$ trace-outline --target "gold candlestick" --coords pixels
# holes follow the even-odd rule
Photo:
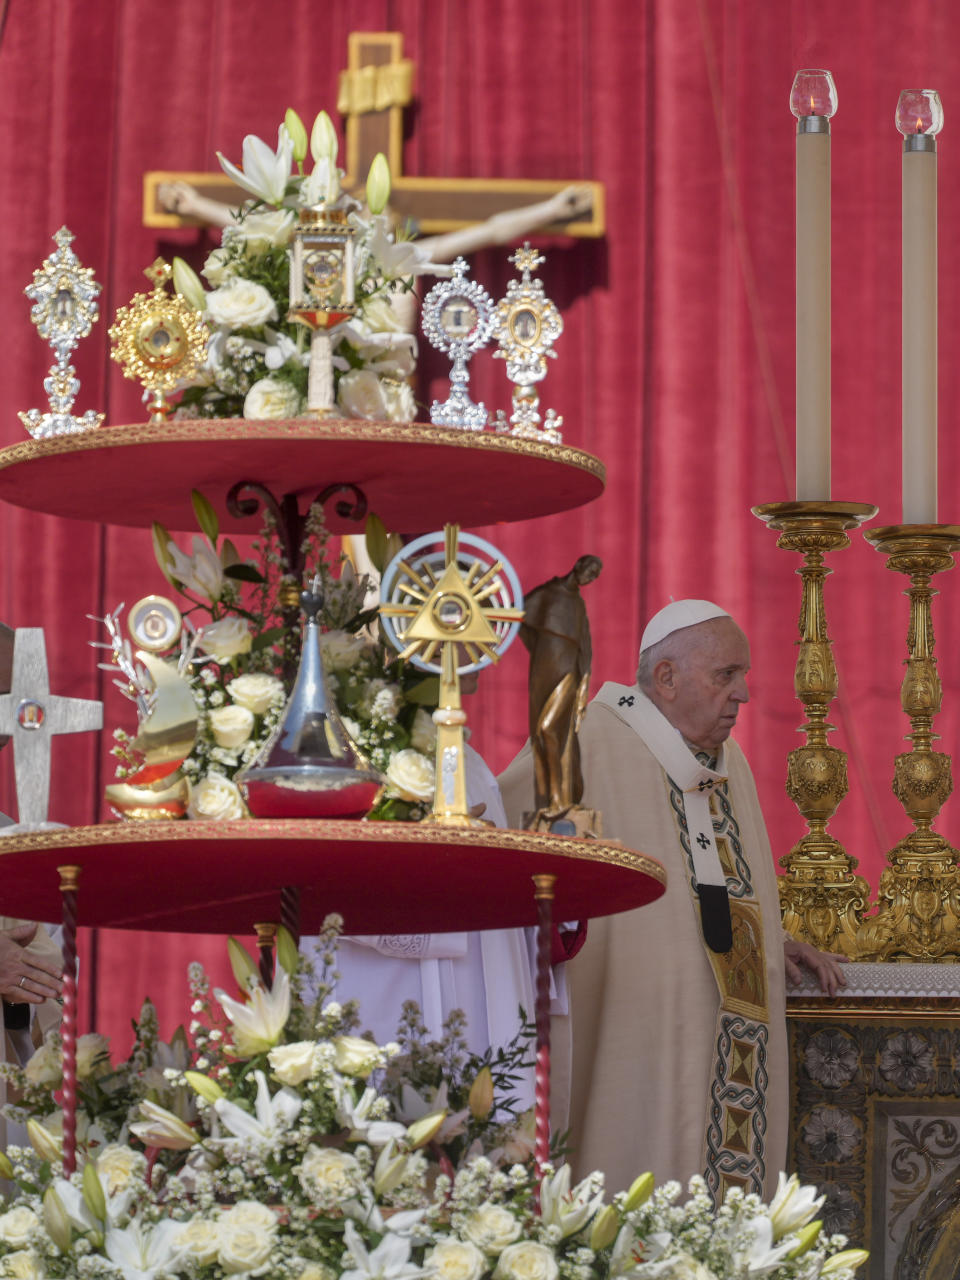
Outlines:
[[[893,789],[915,828],[887,854],[888,865],[881,876],[878,898],[877,924],[884,928],[883,960],[936,960],[960,955],[960,941],[958,852],[941,836],[931,830],[932,822],[953,789],[950,755],[933,750],[933,718],[941,708],[942,689],[936,666],[931,608],[931,576],[953,567],[953,553],[960,548],[960,525],[916,524],[880,527],[864,531],[865,536],[887,559],[887,568],[910,576],[910,617],[907,641],[906,673],[901,688],[901,706],[911,722],[911,750],[896,756]]]
[[[824,580],[831,571],[824,564],[824,554],[850,546],[846,531],[875,516],[877,508],[871,504],[823,501],[776,502],[753,508],[753,513],[780,534],[777,547],[801,553],[805,561],[798,571],[803,581],[799,623],[800,641],[794,680],[795,693],[804,706],[806,719],[799,729],[805,734],[805,744],[789,753],[786,791],[807,823],[808,831],[780,862],[789,874],[780,878],[779,888],[785,928],[792,936],[826,950],[857,954],[857,936],[869,890],[865,879],[852,873],[858,863],[825,828],[848,789],[845,752],[828,744],[827,735],[834,729],[825,718],[838,689],[838,676],[827,631],[824,602]]]

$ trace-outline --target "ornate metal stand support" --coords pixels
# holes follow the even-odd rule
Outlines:
[[[536,1006],[535,1127],[535,1159],[536,1173],[539,1181],[543,1167],[549,1160],[550,1138],[550,1000],[549,992],[552,933],[552,907],[556,876],[552,874],[533,875],[538,922],[537,945]]]
[[[799,652],[795,672],[795,690],[808,718],[799,728],[805,735],[805,744],[789,753],[786,790],[807,823],[808,832],[780,862],[788,874],[780,879],[779,888],[785,928],[795,937],[823,949],[853,954],[857,952],[856,936],[869,891],[866,881],[852,872],[858,863],[825,828],[848,789],[845,752],[828,744],[827,736],[833,729],[826,718],[839,681],[827,631],[824,604],[824,580],[831,571],[824,566],[824,554],[850,546],[846,532],[876,514],[876,506],[861,503],[796,501],[754,507],[754,514],[779,533],[778,547],[803,554],[804,562],[798,571],[803,581],[799,629]]]
[[[77,1071],[77,896],[80,867],[73,865],[65,865],[58,868],[62,901],[63,947],[63,1010],[61,1028],[63,1067],[62,1101],[63,1117],[63,1171],[68,1178],[76,1169]]]
[[[930,827],[953,788],[950,755],[933,750],[933,718],[941,708],[942,689],[936,665],[930,600],[936,593],[930,586],[931,576],[954,566],[952,553],[960,549],[960,525],[899,525],[865,530],[865,537],[888,558],[887,567],[910,577],[910,618],[907,640],[906,672],[901,688],[901,706],[910,720],[912,749],[896,757],[893,790],[916,828],[889,852],[879,886],[877,924],[883,931],[882,960],[933,960],[960,957],[960,876],[957,851]]]

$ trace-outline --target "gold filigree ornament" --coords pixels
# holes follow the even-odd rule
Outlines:
[[[179,295],[168,292],[166,287],[172,276],[172,268],[160,257],[144,273],[154,284],[153,292],[134,295],[129,304],[119,309],[109,332],[112,344],[111,355],[123,368],[126,377],[140,382],[150,397],[151,423],[163,423],[172,409],[166,394],[194,379],[206,357],[209,332],[199,313],[190,307]]]
[[[531,278],[531,273],[546,260],[526,242],[509,259],[522,274],[519,280],[510,280],[505,296],[497,303],[493,332],[499,348],[494,355],[506,361],[507,376],[513,384],[513,411],[508,421],[502,411],[496,413],[495,430],[523,438],[544,439],[556,444],[562,441],[560,429],[563,419],[549,408],[542,422],[536,385],[546,377],[548,358],[557,358],[552,346],[563,330],[563,321],[555,304],[545,296],[541,280]]]

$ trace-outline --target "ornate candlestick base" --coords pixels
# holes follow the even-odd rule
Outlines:
[[[884,959],[933,960],[960,956],[960,919],[957,906],[960,890],[957,851],[930,827],[953,788],[950,755],[931,749],[936,736],[931,723],[941,707],[942,689],[933,652],[935,645],[930,604],[935,591],[929,586],[932,575],[953,567],[953,553],[960,548],[960,525],[898,525],[865,530],[863,535],[888,558],[887,568],[910,576],[910,618],[907,640],[906,672],[901,689],[901,706],[911,722],[912,749],[896,757],[893,789],[916,830],[899,842],[888,855],[888,867],[881,877],[876,925],[879,956]]]
[[[847,532],[877,514],[873,504],[823,501],[776,502],[753,508],[753,513],[780,534],[777,547],[801,553],[805,561],[798,571],[803,581],[799,629],[799,650],[795,673],[795,691],[808,717],[800,727],[806,744],[789,753],[786,790],[808,825],[807,833],[780,862],[789,874],[780,878],[779,887],[785,928],[796,938],[822,949],[857,954],[857,935],[869,891],[865,879],[852,873],[858,863],[825,828],[848,789],[845,752],[828,744],[827,735],[834,729],[825,718],[837,691],[838,679],[825,619],[823,582],[830,571],[823,563],[825,553],[849,546]]]

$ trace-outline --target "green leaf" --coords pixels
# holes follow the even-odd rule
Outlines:
[[[276,938],[276,951],[279,964],[289,975],[293,975],[297,970],[299,962],[299,954],[296,943],[288,930],[282,925],[278,927]]]
[[[83,1198],[88,1208],[95,1218],[102,1222],[106,1219],[106,1203],[103,1188],[96,1170],[96,1162],[88,1159],[83,1169],[82,1180],[82,1190]]]
[[[219,533],[219,522],[215,511],[209,500],[200,491],[193,489],[190,494],[194,511],[199,527],[203,533],[207,536],[211,543],[215,544]]]
[[[172,575],[173,561],[168,552],[168,544],[172,539],[167,529],[157,521],[152,524],[153,547],[156,561],[165,579],[177,589],[179,585]]]
[[[281,627],[273,627],[262,632],[253,639],[251,648],[253,652],[258,652],[273,645],[282,639],[285,634],[285,628]]]
[[[388,533],[381,519],[374,513],[370,513],[367,518],[365,526],[365,534],[366,550],[371,562],[381,575],[388,564]]]
[[[246,562],[239,562],[223,567],[223,575],[227,578],[259,584],[262,584],[267,581],[261,572],[253,565]]]
[[[439,704],[440,688],[440,681],[439,676],[432,676],[424,679],[405,691],[406,700],[422,706],[435,706]]]

